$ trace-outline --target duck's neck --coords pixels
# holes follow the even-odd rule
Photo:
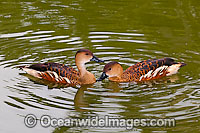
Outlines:
[[[116,76],[114,77],[109,77],[109,80],[116,82],[129,82],[129,78],[127,77],[128,78],[121,76]]]
[[[122,78],[120,76],[116,76],[114,77],[109,77],[109,80],[116,82],[121,82]]]
[[[76,61],[76,65],[81,75],[81,76],[85,75],[85,73],[89,72],[86,70],[85,63],[80,61]]]
[[[96,82],[96,79],[94,75],[88,71],[86,70],[85,63],[84,63],[80,61],[78,62],[77,60],[76,65],[77,66],[80,73],[80,77],[79,80],[81,83],[82,84],[91,84]]]

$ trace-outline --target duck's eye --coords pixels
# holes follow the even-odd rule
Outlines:
[[[85,55],[89,55],[87,52]]]
[[[107,69],[110,71],[111,69],[112,68]]]

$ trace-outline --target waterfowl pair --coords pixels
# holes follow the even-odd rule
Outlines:
[[[95,56],[94,56],[92,52],[86,49],[82,49],[78,51],[77,52],[75,56],[75,62],[78,69],[78,71],[71,67],[63,64],[55,63],[43,63],[35,64],[28,66],[20,66],[20,68],[27,72],[29,74],[37,78],[44,79],[52,82],[65,84],[71,86],[87,84],[92,84],[96,82],[96,78],[93,74],[86,70],[85,63],[92,61],[100,62],[104,62],[105,61],[99,59]],[[173,60],[174,59],[168,58],[162,58],[164,59],[145,60],[134,65],[130,67],[123,72],[123,69],[121,65],[117,62],[111,62],[105,65],[103,72],[101,76],[97,81],[99,81],[103,80],[109,76],[109,80],[117,82],[126,82],[137,81],[135,82],[157,79],[165,76],[169,76],[173,74],[176,74],[180,68],[181,67],[187,65],[184,63],[178,63]]]
[[[161,59],[145,60],[144,61],[134,64],[136,65],[131,66],[127,69],[124,72],[122,66],[117,62],[111,62],[105,65],[103,72],[101,76],[98,80],[99,81],[103,80],[108,77],[109,79],[109,80],[117,82],[128,82],[135,81],[137,82],[151,80],[160,78],[165,76],[169,76],[177,73],[180,68],[181,67],[186,65],[185,63],[175,62],[173,59],[169,58],[165,58]]]
[[[78,71],[77,71],[73,68],[69,66],[63,65],[65,64],[53,63],[45,63],[33,64],[29,66],[20,66],[19,68],[23,69],[26,72],[34,77],[41,79],[44,79],[52,82],[64,84],[71,86],[87,84],[92,84],[96,82],[96,78],[95,77],[91,72],[87,71],[85,65],[86,63],[91,61],[95,61],[99,63],[104,61],[99,59],[95,56],[93,54],[90,50],[84,49],[78,50],[75,56],[75,62],[78,69]]]

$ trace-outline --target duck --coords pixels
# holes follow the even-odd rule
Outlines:
[[[130,82],[132,81],[139,82],[157,79],[162,77],[169,76],[170,76],[177,73],[180,68],[186,65],[185,63],[177,62],[174,61],[174,59],[167,57],[166,58],[158,59],[151,59],[142,61],[135,64],[131,66],[124,71],[123,70],[122,66],[118,62],[114,61],[110,62],[107,64],[106,64],[100,77],[100,78],[97,79],[97,81],[101,81],[105,79],[105,78],[109,78],[110,81],[119,82]]]
[[[92,84],[96,82],[96,80],[95,76],[91,72],[87,71],[85,64],[91,61],[95,61],[99,63],[102,62],[104,62],[104,60],[101,60],[94,55],[93,54],[90,50],[86,49],[81,49],[77,51],[75,57],[75,63],[78,69],[78,71],[71,67],[64,64],[57,63],[51,62],[34,64],[25,66],[19,66],[19,68],[23,70],[28,74],[34,77],[41,79],[48,80],[48,81],[60,84],[64,84],[70,86],[82,85],[87,84]]]

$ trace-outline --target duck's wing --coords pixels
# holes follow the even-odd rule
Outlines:
[[[64,64],[57,63],[53,63],[49,62],[51,63],[41,63],[35,64],[28,66],[23,66],[19,67],[21,68],[29,74],[33,76],[41,79],[45,79],[49,81],[58,82],[56,83],[71,84],[77,84],[80,73],[73,68],[69,66],[64,65]]]
[[[168,76],[177,73],[178,69],[186,64],[182,63],[178,63],[173,60],[174,59],[168,58],[164,58],[162,59],[144,60],[144,61],[137,63],[134,65],[128,68],[124,73],[130,75],[134,81],[139,81],[155,79],[165,76]]]
[[[30,65],[29,68],[32,69],[43,72],[46,71],[53,71],[57,73],[59,77],[60,76],[67,77],[67,74],[74,74],[79,75],[80,73],[73,68],[69,66],[63,64],[57,63],[50,62],[46,63],[41,63]]]

